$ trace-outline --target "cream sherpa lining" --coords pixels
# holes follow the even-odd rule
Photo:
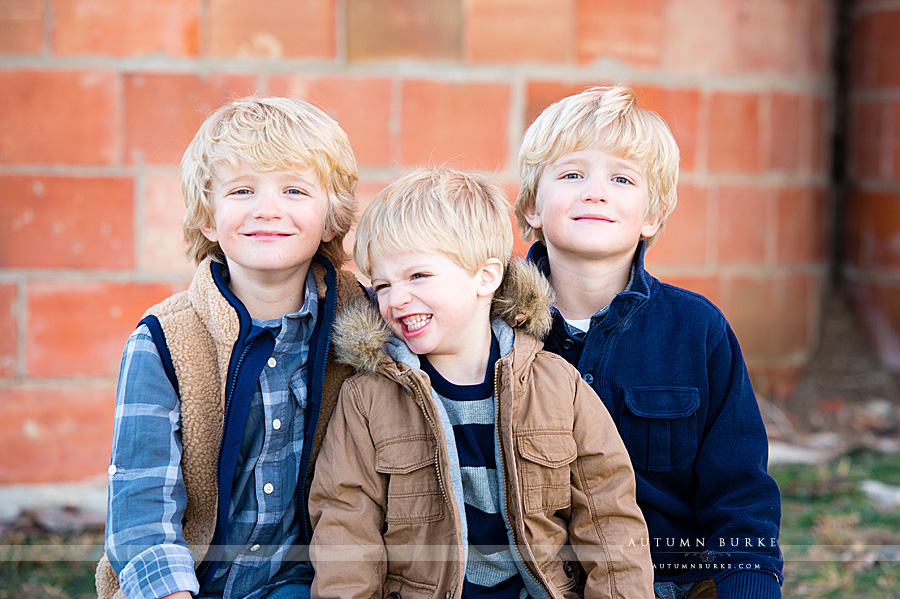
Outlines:
[[[206,553],[215,530],[218,495],[216,464],[223,426],[226,379],[232,349],[238,337],[240,324],[238,314],[221,294],[212,277],[210,260],[206,259],[199,265],[188,291],[176,294],[148,310],[145,315],[155,315],[161,324],[171,356],[179,386],[181,406],[183,451],[181,465],[187,496],[184,518],[183,536],[198,563]],[[319,426],[313,440],[313,464],[334,405],[340,385],[350,370],[329,361]],[[97,568],[96,583],[99,599],[125,599],[114,572],[105,554]],[[338,310],[362,294],[354,274],[338,270]],[[314,262],[312,267],[319,297],[324,299],[326,294],[325,267]]]

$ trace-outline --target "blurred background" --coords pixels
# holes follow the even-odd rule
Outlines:
[[[758,394],[791,418],[791,404],[820,345],[825,320],[836,304],[853,325],[837,337],[837,354],[866,351],[885,373],[900,367],[900,2],[894,0],[258,0],[0,0],[0,389],[0,485],[104,479],[109,457],[116,379],[123,343],[147,307],[187,285],[194,267],[185,259],[180,222],[184,210],[177,161],[207,113],[232,98],[254,93],[301,96],[324,109],[347,130],[359,161],[361,205],[398,175],[419,164],[442,163],[492,174],[514,200],[517,187],[515,157],[523,131],[545,105],[587,86],[626,82],[637,89],[641,103],[666,118],[683,152],[678,206],[660,242],[648,254],[648,268],[658,277],[703,293],[721,307],[738,333]],[[851,346],[844,336],[864,334],[862,347]],[[813,412],[832,404],[806,404]]]

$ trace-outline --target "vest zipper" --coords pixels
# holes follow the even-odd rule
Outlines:
[[[234,390],[241,365],[253,344],[254,338],[247,343],[242,351],[236,364],[233,376],[230,382],[224,406],[222,432],[216,459],[216,485],[217,491],[220,487],[219,471],[221,456],[221,452],[225,439],[225,432],[227,421],[227,417],[234,393]],[[202,581],[212,564],[212,562],[204,560],[202,563],[197,575],[198,581]],[[221,515],[217,513],[217,521],[220,521]]]

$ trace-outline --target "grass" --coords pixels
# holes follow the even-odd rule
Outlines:
[[[860,484],[867,478],[900,487],[900,454],[885,454],[865,449],[856,449],[828,464],[813,466],[785,466],[773,468],[771,473],[778,483],[782,494],[782,517],[781,544],[785,553],[785,584],[783,590],[785,599],[814,597],[824,599],[867,599],[896,598],[900,585],[900,508],[877,508],[860,490]]]
[[[96,597],[94,574],[97,562],[102,554],[103,536],[100,532],[90,532],[59,534],[47,534],[33,529],[26,532],[12,531],[0,536],[0,552],[5,553],[0,563],[0,599],[87,599]],[[38,561],[17,558],[18,550],[26,552],[25,556],[36,555]]]
[[[885,454],[865,449],[856,449],[829,463],[817,466],[801,465],[773,467],[771,473],[778,483],[782,493],[783,511],[781,542],[785,555],[785,583],[782,591],[785,599],[894,599],[900,588],[900,508],[877,509],[860,490],[861,481],[871,479],[900,487],[900,454]],[[93,575],[98,554],[71,561],[19,561],[0,558],[0,599],[85,599],[95,596]],[[50,552],[59,547],[102,546],[102,533],[43,534],[37,531],[23,532],[11,531],[0,537],[0,551],[18,547],[27,548],[43,556],[43,546]],[[893,555],[885,550],[893,546]]]

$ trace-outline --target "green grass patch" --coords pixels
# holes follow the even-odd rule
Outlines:
[[[785,582],[782,593],[785,599],[813,598],[833,599],[892,599],[898,596],[900,586],[900,509],[875,507],[859,488],[863,480],[875,480],[900,487],[900,455],[886,454],[862,448],[851,451],[830,463],[816,466],[798,465],[772,467],[770,472],[778,483],[782,494],[782,525],[780,542],[785,552]]]

